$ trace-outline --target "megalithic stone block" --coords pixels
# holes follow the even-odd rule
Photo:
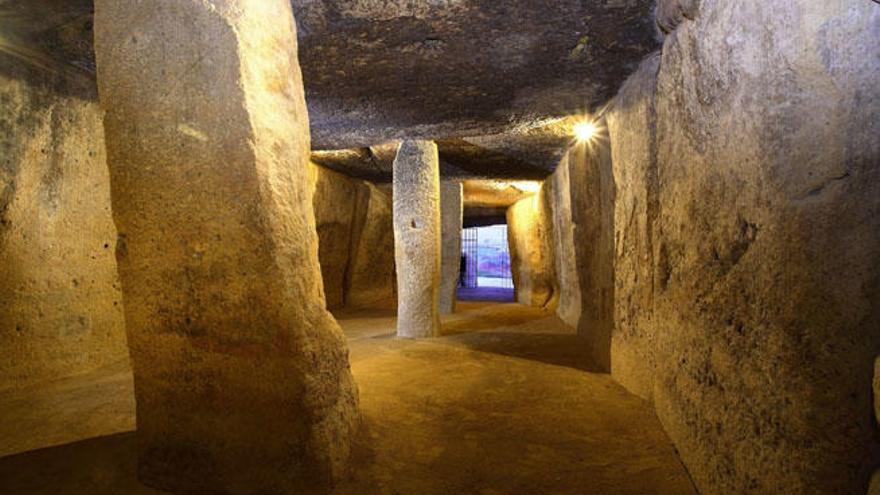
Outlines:
[[[460,273],[461,253],[461,238],[463,223],[463,198],[461,182],[453,180],[445,180],[440,183],[441,211],[441,277],[439,295],[439,309],[441,314],[450,314],[454,312]]]
[[[95,33],[100,102],[104,108],[113,215],[119,234],[117,253],[135,382],[140,475],[143,482],[180,493],[289,493],[306,487],[327,486],[344,471],[358,417],[356,388],[350,372],[345,341],[337,323],[324,307],[307,168],[310,145],[308,121],[298,61],[294,20],[288,0],[152,0],[96,0]]]

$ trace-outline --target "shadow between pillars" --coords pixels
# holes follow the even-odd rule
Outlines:
[[[144,486],[137,479],[137,446],[134,432],[126,432],[22,453],[0,458],[0,493],[7,495],[77,495],[81,494],[98,495],[164,495],[168,493]]]

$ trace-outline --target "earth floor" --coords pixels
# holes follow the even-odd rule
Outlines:
[[[378,311],[344,311],[336,314],[349,339],[351,366],[360,391],[363,426],[355,444],[351,475],[336,487],[335,494],[684,494],[696,493],[675,451],[648,403],[630,394],[590,364],[581,339],[552,313],[515,304],[461,302],[457,313],[443,318],[443,337],[424,340],[395,339],[393,313]],[[136,481],[135,409],[130,369],[124,363],[92,373],[66,378],[27,389],[0,391],[0,457],[0,494],[160,494]]]

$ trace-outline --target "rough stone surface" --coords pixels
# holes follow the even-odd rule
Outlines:
[[[328,309],[341,309],[342,307],[387,309],[396,307],[396,279],[394,254],[392,210],[391,196],[370,182],[355,179],[314,164],[312,178],[315,185],[313,202],[319,241],[319,256]]]
[[[581,311],[581,304],[580,283],[575,250],[573,226],[572,195],[569,170],[569,160],[566,153],[562,159],[553,175],[545,184],[551,205],[553,228],[553,247],[556,279],[559,290],[559,298],[556,310],[557,314],[564,322],[572,327],[577,329]]]
[[[546,190],[543,185],[538,192],[519,201],[508,208],[507,213],[508,238],[510,257],[510,263],[516,299],[520,304],[554,309],[559,295],[554,263],[553,234],[552,214]]]
[[[325,309],[308,172],[309,139],[307,116],[297,58],[294,22],[287,0],[153,1],[100,0],[96,2],[95,33],[100,101],[106,112],[104,121],[114,217],[119,233],[117,254],[135,382],[141,479],[179,492],[246,493],[285,493],[328,484],[343,474],[358,418],[356,389],[349,369],[346,344],[337,323]]]
[[[880,357],[875,359],[874,368],[873,388],[874,404],[874,413],[875,421],[880,422]],[[868,495],[880,495],[880,470],[876,470],[873,474],[869,488]]]
[[[0,388],[20,387],[127,359],[121,296],[113,251],[117,233],[111,219],[109,179],[107,171],[100,109],[92,99],[95,87],[40,70],[33,70],[6,55],[0,54],[0,165],[0,383]]]
[[[350,262],[346,280],[346,305],[351,308],[396,308],[397,280],[395,265],[395,252],[393,220],[392,196],[370,182],[362,182],[358,189]]]
[[[615,0],[603,2],[558,2],[551,5],[542,0],[367,1],[343,0],[293,0],[300,31],[301,50],[315,149],[336,149],[366,146],[392,139],[413,138],[432,139],[493,134],[527,125],[539,125],[545,118],[570,116],[606,102],[643,56],[656,49],[657,41],[652,12],[653,0]]]
[[[874,406],[874,410],[875,420],[880,424],[880,357],[875,359],[874,369],[873,388]]]
[[[610,152],[605,144],[608,136],[600,136],[594,143],[578,143],[571,147],[568,154],[570,187],[572,192],[573,234],[581,300],[581,315],[578,325],[578,332],[586,338],[593,360],[605,370],[610,370],[611,335],[614,324],[614,243],[613,230],[615,193]],[[605,124],[599,123],[600,130]]]
[[[702,493],[807,494],[865,493],[871,473],[880,461],[870,393],[873,362],[880,349],[880,146],[877,42],[880,32],[880,5],[874,2],[796,0],[787,2],[703,0],[693,21],[684,21],[664,41],[656,98],[656,132],[659,206],[653,242],[655,267],[654,330],[657,351],[653,397],[659,417]]]
[[[542,180],[552,173],[570,141],[576,118],[554,119],[548,124],[537,126],[524,126],[503,134],[441,140],[437,142],[440,160],[440,176],[445,179],[473,179]],[[336,150],[313,150],[312,160],[321,165],[353,177],[376,182],[391,182],[393,162],[399,141],[391,141],[367,147]]]
[[[319,258],[327,309],[338,309],[345,305],[346,276],[351,256],[353,226],[360,182],[349,178],[344,175],[313,164],[310,168],[314,185],[313,202],[316,228],[318,236]]]
[[[694,19],[698,11],[701,0],[658,0],[656,10],[656,21],[658,26],[664,33],[668,33],[672,31],[682,22],[686,19]]]
[[[439,162],[437,148],[433,142],[406,140],[401,143],[394,165],[393,206],[395,253],[398,283],[398,313],[397,336],[411,338],[439,336],[439,294],[441,255],[441,236]]]
[[[3,14],[0,18],[0,52],[6,60],[14,58],[46,74],[61,75],[66,78],[73,78],[84,81],[92,88],[90,92],[94,96],[94,58],[92,26],[93,0],[28,0],[24,1],[5,1],[2,6]],[[0,66],[1,71],[7,66],[5,60]]]
[[[629,79],[615,98],[606,117],[609,133],[614,177],[617,188],[614,215],[615,258],[614,262],[615,288],[614,327],[611,343],[611,373],[613,378],[633,393],[644,398],[651,398],[655,371],[654,354],[656,347],[653,319],[653,304],[655,288],[654,233],[658,207],[657,163],[655,127],[655,94],[659,56],[651,56],[643,63],[638,72]]]
[[[455,312],[456,293],[460,275],[461,255],[461,236],[463,215],[462,184],[457,181],[441,181],[440,187],[441,207],[441,234],[442,238],[441,259],[441,276],[439,294],[439,308],[441,315]]]

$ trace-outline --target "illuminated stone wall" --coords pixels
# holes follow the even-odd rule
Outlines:
[[[702,494],[866,493],[870,475],[880,462],[871,395],[872,366],[880,347],[880,150],[877,124],[880,111],[876,41],[880,33],[880,5],[870,2],[796,0],[788,2],[704,0],[697,2],[661,1],[660,22],[668,31],[658,66],[649,63],[624,87],[609,116],[617,189],[617,314],[611,367],[613,375],[634,392],[652,397],[659,417]]]
[[[94,84],[31,68],[0,53],[0,195],[0,388],[26,385],[81,372],[128,359],[115,255],[117,237],[110,210],[110,188],[105,156],[102,115],[95,98]]]
[[[507,211],[508,239],[513,281],[517,302],[530,306],[555,308],[558,298],[558,283],[556,279],[553,242],[553,226],[550,207],[546,189],[543,185],[538,192],[518,201],[509,207]]]

